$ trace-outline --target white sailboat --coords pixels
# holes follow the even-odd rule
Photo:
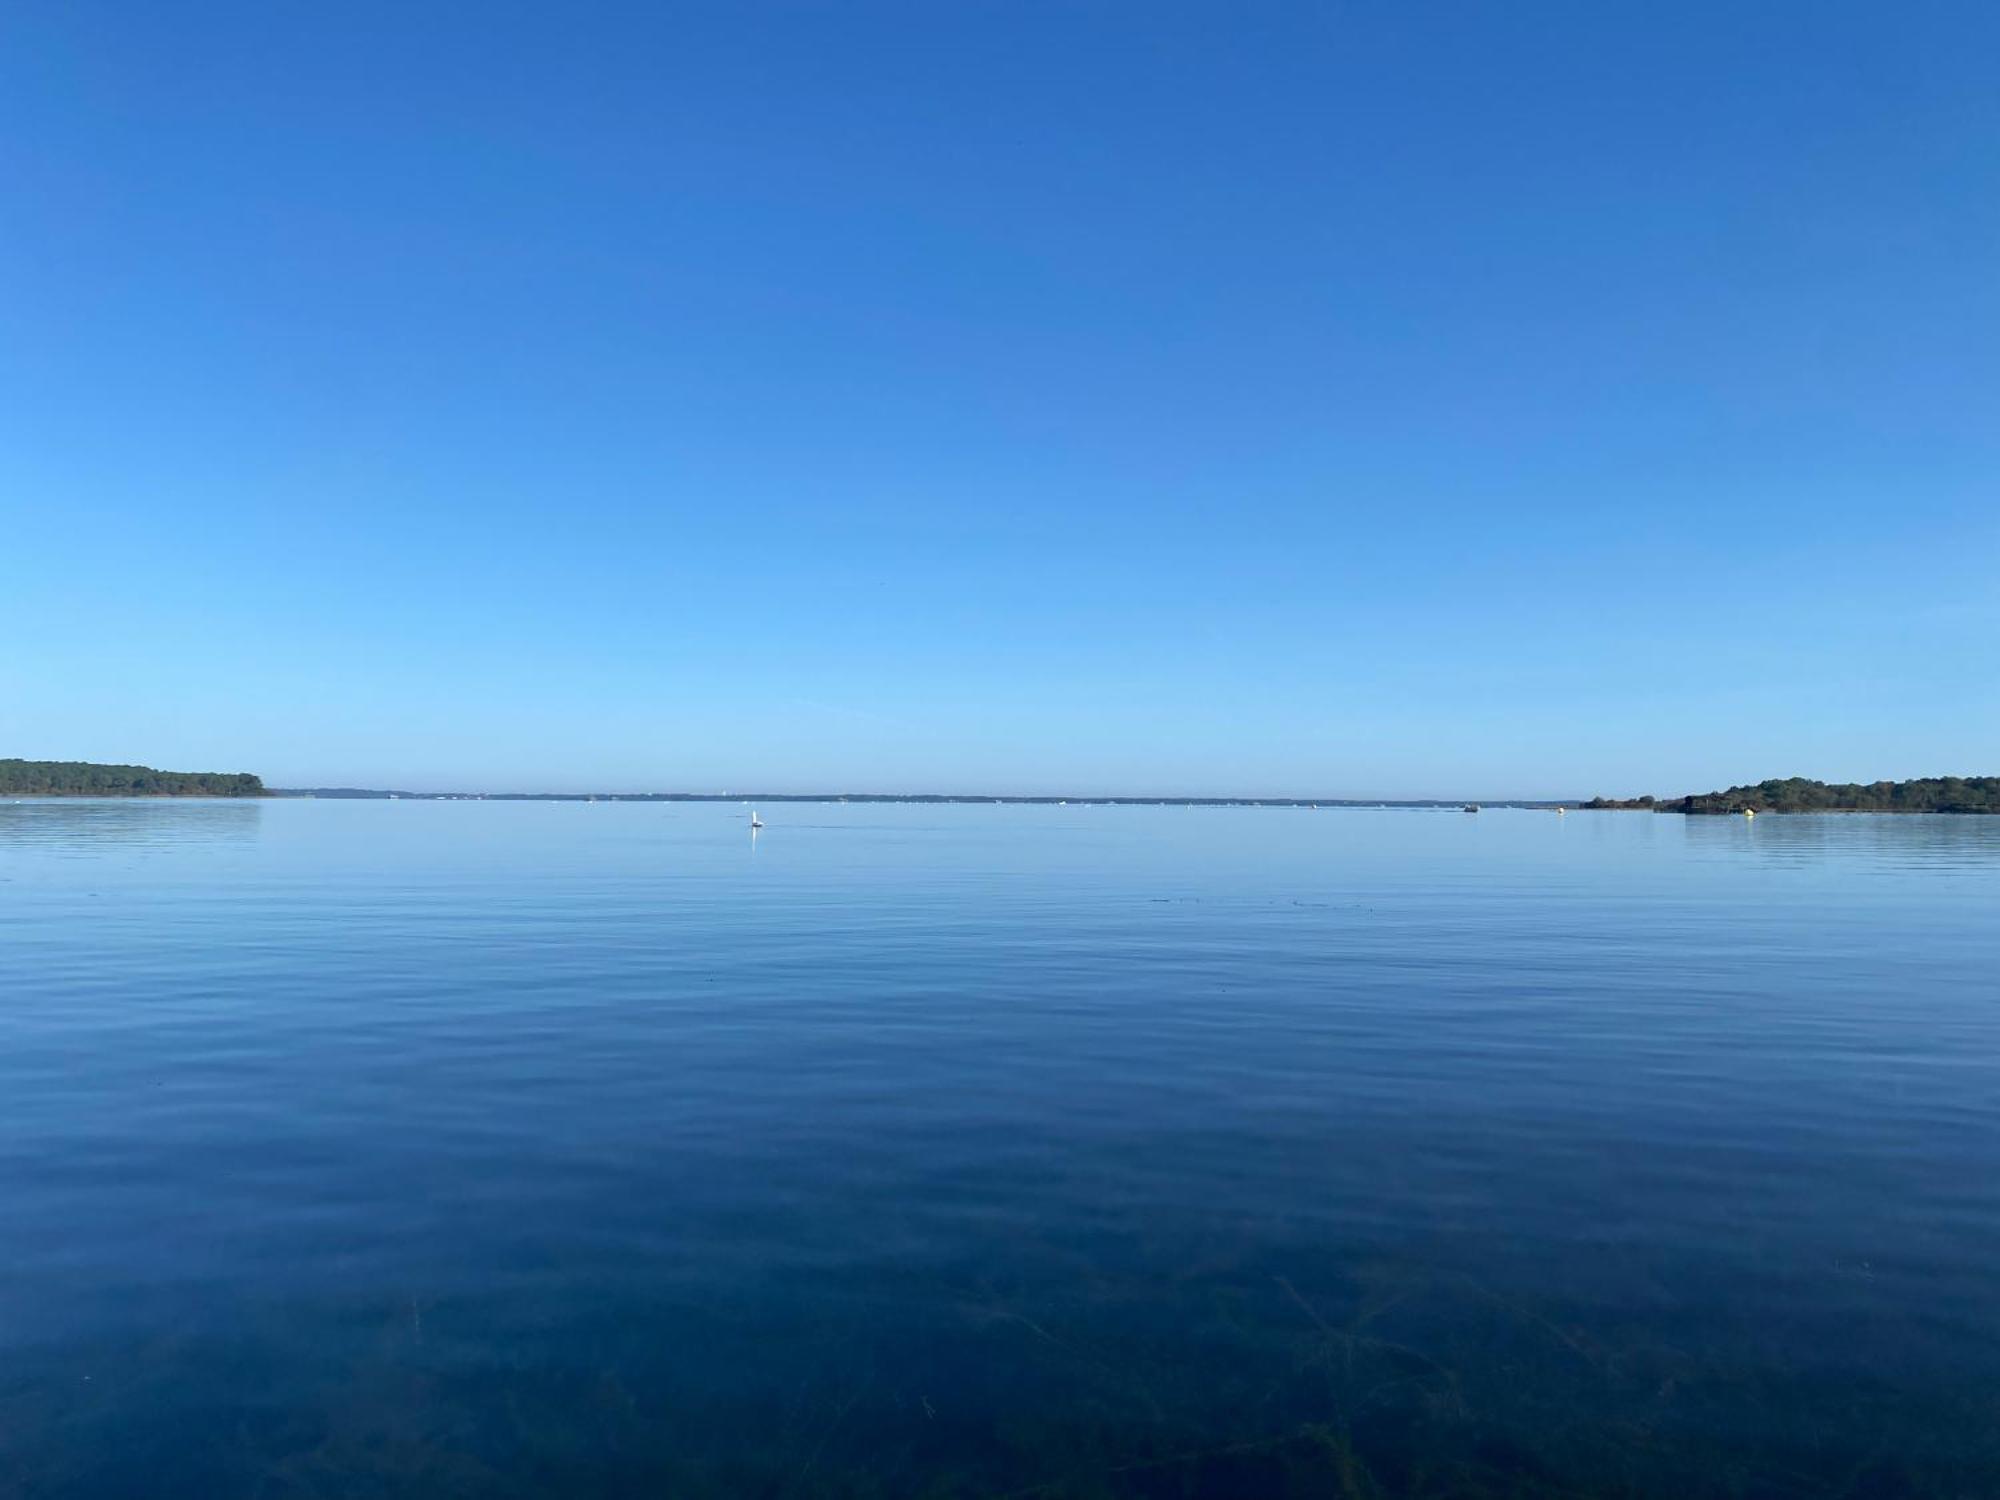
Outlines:
[[[750,827],[753,832],[761,829],[765,826],[753,808],[750,821]]]

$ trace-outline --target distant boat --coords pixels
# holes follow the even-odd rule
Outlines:
[[[1478,813],[1480,809],[1479,805],[1474,803],[1469,803],[1464,805],[1462,810],[1467,813]]]
[[[1554,810],[1558,816],[1562,816],[1566,814],[1566,807],[1559,806]]]
[[[754,831],[759,830],[765,826],[753,808],[749,827]]]
[[[1742,815],[1747,819],[1754,818],[1757,814],[1755,809],[1749,808],[1745,808]]]

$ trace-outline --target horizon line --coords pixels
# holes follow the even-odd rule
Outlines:
[[[1575,805],[1589,799],[1553,797],[1371,797],[1288,795],[1073,793],[1026,794],[851,791],[780,792],[765,790],[741,791],[482,791],[318,786],[314,787],[266,787],[268,796],[288,798],[450,800],[836,803],[933,803],[983,805],[1156,805],[1326,807],[1431,807],[1471,805],[1550,807]]]

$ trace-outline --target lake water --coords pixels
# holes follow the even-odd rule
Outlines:
[[[1696,818],[1638,814],[774,805],[754,846],[736,805],[269,802],[0,803],[0,1494],[196,1496],[1954,1496],[2000,1496],[2000,818]]]

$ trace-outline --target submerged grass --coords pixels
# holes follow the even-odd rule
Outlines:
[[[299,1384],[297,1329],[287,1317],[241,1327],[237,1339],[122,1351],[103,1410],[11,1388],[0,1405],[23,1495],[100,1490],[170,1452],[177,1473],[200,1472],[208,1491],[261,1497],[551,1494],[802,1497],[997,1496],[1106,1500],[1217,1495],[1297,1495],[1416,1500],[1896,1500],[2000,1494],[2000,1398],[1874,1379],[1816,1380],[1789,1369],[1761,1337],[1727,1338],[1691,1319],[1675,1342],[1672,1319],[1593,1319],[1464,1273],[1381,1261],[1344,1266],[1244,1267],[1058,1283],[983,1279],[864,1299],[799,1294],[782,1326],[725,1308],[692,1340],[690,1321],[581,1316],[538,1344],[496,1338],[467,1308],[404,1301],[355,1324]],[[175,1391],[201,1393],[168,1428],[119,1428],[118,1405],[173,1411]],[[77,1426],[95,1426],[97,1465],[77,1468]],[[63,1440],[34,1465],[38,1433]]]

